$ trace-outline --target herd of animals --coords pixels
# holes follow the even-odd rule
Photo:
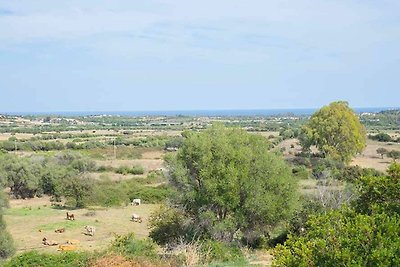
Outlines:
[[[77,245],[81,242],[78,240],[67,240],[64,244],[60,244],[56,241],[54,240],[50,240],[45,237],[42,240],[42,244],[46,246],[58,246],[58,250],[61,251],[73,251],[77,249]],[[82,233],[93,237],[97,229],[93,226],[87,225],[84,228],[85,232]],[[131,221],[135,222],[142,223],[142,217],[135,213],[133,213],[131,217]],[[67,212],[66,213],[66,220],[75,221],[75,215],[71,213]],[[133,199],[133,200],[130,205],[137,206],[141,205],[141,199]],[[55,230],[55,233],[60,233],[58,234],[64,233],[66,229],[64,228],[60,228]],[[38,231],[41,232],[41,230]]]

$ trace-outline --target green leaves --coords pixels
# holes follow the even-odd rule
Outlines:
[[[399,215],[389,216],[385,214],[363,215],[347,209],[343,209],[339,211],[333,211],[325,215],[315,217],[308,221],[305,235],[298,237],[294,236],[290,236],[284,246],[279,245],[275,250],[276,256],[274,266],[399,266],[400,262],[398,255],[400,255],[400,238],[398,234],[400,232]]]
[[[211,211],[214,216],[211,228],[207,230],[208,234],[219,233],[214,237],[228,236],[232,237],[234,232],[238,230],[245,232],[259,231],[261,234],[266,233],[279,222],[286,218],[292,212],[297,198],[296,191],[296,183],[288,167],[280,157],[268,151],[269,145],[268,141],[260,136],[249,134],[242,130],[226,128],[220,125],[215,125],[203,132],[186,134],[186,138],[175,159],[168,160],[171,172],[171,181],[183,195],[178,201],[194,219],[201,226],[204,212]]]
[[[314,145],[321,151],[324,156],[347,163],[355,154],[361,152],[364,148],[366,144],[366,130],[352,110],[348,106],[347,102],[334,102],[329,105],[322,108],[314,114],[303,128],[300,140],[302,145],[305,150],[309,150],[310,146]]]

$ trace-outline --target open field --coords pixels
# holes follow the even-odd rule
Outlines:
[[[368,168],[372,168],[376,169],[380,171],[385,171],[393,160],[385,156],[382,160],[380,155],[377,154],[376,150],[379,148],[384,148],[388,150],[388,151],[392,150],[396,150],[400,151],[400,144],[396,143],[387,143],[374,141],[367,139],[367,146],[363,152],[352,160],[351,165],[357,165],[361,167]]]
[[[148,229],[147,224],[150,213],[157,209],[158,205],[145,204],[140,206],[131,206],[116,208],[101,209],[95,210],[93,216],[92,210],[84,209],[68,211],[75,214],[76,221],[69,221],[64,218],[67,210],[51,208],[49,198],[36,198],[28,200],[11,200],[10,204],[11,208],[6,211],[5,218],[10,232],[14,238],[18,252],[35,249],[41,251],[55,252],[58,247],[51,247],[42,245],[42,239],[45,237],[50,240],[54,240],[60,243],[64,243],[69,239],[79,240],[78,250],[87,250],[91,251],[106,248],[114,237],[114,234],[126,234],[131,232],[135,233],[137,238],[146,238],[148,235]],[[88,236],[83,234],[85,225],[91,225],[96,227],[96,232],[94,237]],[[138,223],[130,221],[131,216],[135,212],[144,218],[143,223]],[[59,228],[66,228],[65,233],[58,234],[53,231]]]

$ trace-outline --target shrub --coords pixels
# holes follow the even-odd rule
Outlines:
[[[153,239],[157,244],[162,245],[172,244],[177,243],[179,239],[186,236],[187,237],[183,239],[191,239],[187,236],[189,235],[191,220],[186,216],[184,212],[178,209],[170,208],[163,205],[160,209],[152,213],[149,220],[149,226],[150,230],[149,237]]]
[[[278,245],[275,251],[275,260],[272,266],[311,266],[400,266],[400,237],[398,234],[400,230],[399,215],[390,216],[383,214],[363,215],[347,209],[338,211],[332,211],[325,215],[317,216],[312,217],[307,223],[304,234],[300,236],[290,235],[284,246]]]
[[[371,175],[363,177],[356,183],[357,192],[358,196],[354,203],[356,209],[360,212],[370,214],[374,211],[378,210],[388,212],[392,212],[400,214],[400,164],[394,163],[388,168],[388,175],[384,176],[371,176]]]
[[[125,175],[130,174],[135,175],[139,175],[144,174],[144,168],[141,166],[134,166],[130,168],[127,166],[122,166],[116,169],[116,173]]]
[[[230,244],[232,245],[216,241],[208,240],[201,245],[202,254],[207,255],[208,255],[208,262],[241,262],[245,261],[245,259],[244,255],[238,246],[234,245]]]
[[[305,166],[301,165],[302,166],[297,166],[292,169],[292,171],[293,175],[294,175],[300,179],[308,179],[310,174],[308,169]]]
[[[145,257],[155,259],[157,255],[156,245],[152,241],[147,239],[145,240],[140,240],[136,239],[134,233],[129,234],[120,236],[118,234],[115,239],[111,245],[111,250],[125,255],[131,257]]]
[[[15,249],[13,240],[11,236],[4,228],[5,227],[0,225],[0,259],[4,259],[9,257],[13,255],[15,253]],[[1,225],[3,223],[1,222],[0,222]]]
[[[72,252],[57,254],[48,254],[40,253],[36,251],[31,251],[19,255],[13,258],[3,266],[6,267],[26,267],[30,266],[51,267],[57,266],[58,267],[68,267],[73,266],[80,267],[84,267],[89,265],[90,258],[89,254],[85,253],[78,253]]]
[[[385,133],[379,133],[375,135],[368,135],[368,138],[374,140],[381,142],[388,142],[392,141],[392,140],[391,136]]]
[[[129,190],[127,194],[128,194],[129,199],[132,200],[136,198],[139,198],[146,202],[151,204],[154,203],[160,203],[164,201],[168,198],[172,196],[174,191],[173,192],[172,188],[165,185],[163,185],[155,187],[149,187],[136,184],[137,185],[134,184]]]

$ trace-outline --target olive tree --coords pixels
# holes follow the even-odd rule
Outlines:
[[[169,165],[171,182],[179,192],[176,201],[193,221],[197,233],[228,242],[241,235],[247,242],[251,243],[261,235],[268,236],[273,227],[289,217],[294,209],[297,199],[297,184],[289,168],[281,157],[267,150],[269,146],[268,140],[260,136],[250,134],[242,130],[226,128],[220,125],[215,125],[200,133],[186,132],[184,141],[176,156],[168,160]]]
[[[379,148],[376,150],[377,154],[381,155],[382,160],[384,156],[384,155],[388,153],[387,149],[383,148]]]
[[[334,102],[322,108],[312,115],[309,121],[303,126],[300,140],[304,149],[307,150],[313,145],[317,147],[324,157],[327,157],[344,162],[349,162],[352,157],[357,153],[361,152],[366,147],[366,132],[365,128],[360,122],[353,110],[349,108],[348,103],[340,101],[338,102]]]

